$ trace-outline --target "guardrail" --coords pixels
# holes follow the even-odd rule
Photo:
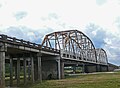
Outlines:
[[[27,41],[26,41],[22,39],[18,39],[14,37],[10,37],[6,35],[2,35],[4,34],[0,35],[0,41],[3,42],[12,44],[25,46],[37,48],[41,47],[41,45],[39,44],[34,43]]]
[[[22,39],[18,39],[14,37],[10,37],[6,35],[2,34],[0,34],[0,42],[2,42],[16,45],[29,47],[37,49],[41,50],[39,49],[44,50],[55,52],[61,52],[57,49],[51,48],[50,47],[42,46],[39,44],[33,43],[29,41],[26,41]]]

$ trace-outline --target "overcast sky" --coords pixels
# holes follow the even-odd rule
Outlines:
[[[28,40],[32,42],[41,43],[42,39],[43,39],[44,35],[52,32],[55,31],[75,29],[79,30],[85,33],[93,42],[97,49],[98,48],[102,48],[106,50],[108,56],[109,62],[113,63],[117,65],[120,65],[120,14],[120,0],[0,0],[0,33],[9,35],[10,36],[14,36],[18,38],[22,38],[26,40]]]

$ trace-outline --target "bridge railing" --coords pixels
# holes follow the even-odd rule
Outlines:
[[[6,35],[0,34],[0,42],[3,42],[16,45],[29,47],[39,49],[40,50],[41,49],[46,51],[55,52],[59,53],[60,51],[57,49],[52,48],[44,46],[42,46],[39,44],[33,43],[29,41],[26,41],[22,39],[18,39],[14,37],[10,37]]]
[[[41,45],[39,44],[34,43],[27,41],[26,41],[22,39],[18,39],[14,37],[10,37],[6,35],[2,35],[4,34],[0,35],[0,41],[3,42],[12,44],[26,46],[36,48],[41,47]]]
[[[57,52],[55,53],[60,53],[60,50],[49,47],[43,46],[41,46],[41,49],[46,51]]]
[[[82,55],[78,53],[75,53],[71,52],[61,49],[60,51],[62,59],[63,58],[76,60],[85,61],[87,59],[84,59]]]
[[[96,63],[96,58],[91,56],[81,54],[77,53],[75,53],[63,50],[60,50],[61,56],[63,58],[68,59],[77,60],[81,61],[94,63],[107,65],[107,64],[104,60],[103,62],[102,59],[103,59],[105,58],[101,58],[101,60],[101,61],[97,61]],[[94,59],[93,60],[93,58],[94,58]]]

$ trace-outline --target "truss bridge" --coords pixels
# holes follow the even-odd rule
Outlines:
[[[34,82],[38,80],[41,81],[47,79],[59,79],[64,78],[65,68],[66,67],[70,67],[70,65],[73,69],[73,71],[74,75],[76,72],[76,68],[81,66],[83,74],[84,73],[97,72],[108,71],[108,62],[107,55],[104,49],[100,48],[96,48],[90,38],[80,31],[76,30],[68,30],[66,31],[61,31],[55,32],[45,35],[45,36],[41,44],[31,43],[33,42],[22,40],[24,39],[18,39],[14,37],[10,37],[6,35],[1,34],[0,37],[0,88],[5,88],[5,84],[6,86],[10,86],[12,87],[17,86],[19,87],[21,83],[21,72],[23,75],[23,81],[25,85],[30,81],[34,83]],[[9,83],[6,83],[5,79],[6,77],[7,76],[9,80]],[[6,73],[5,68],[9,69],[9,73],[8,71],[6,76]],[[17,82],[16,83],[16,84],[13,83]]]

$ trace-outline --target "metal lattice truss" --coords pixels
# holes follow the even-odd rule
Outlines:
[[[107,56],[106,52],[102,49],[96,49],[97,61],[97,63],[107,64],[108,63]]]
[[[61,56],[65,58],[69,58],[70,60],[70,58],[78,60],[82,60],[96,63],[97,61],[96,50],[92,42],[86,35],[81,32],[77,30],[67,30],[69,31],[64,31],[56,32],[46,35],[42,43],[42,46],[47,47],[48,47],[60,50],[61,52]]]

